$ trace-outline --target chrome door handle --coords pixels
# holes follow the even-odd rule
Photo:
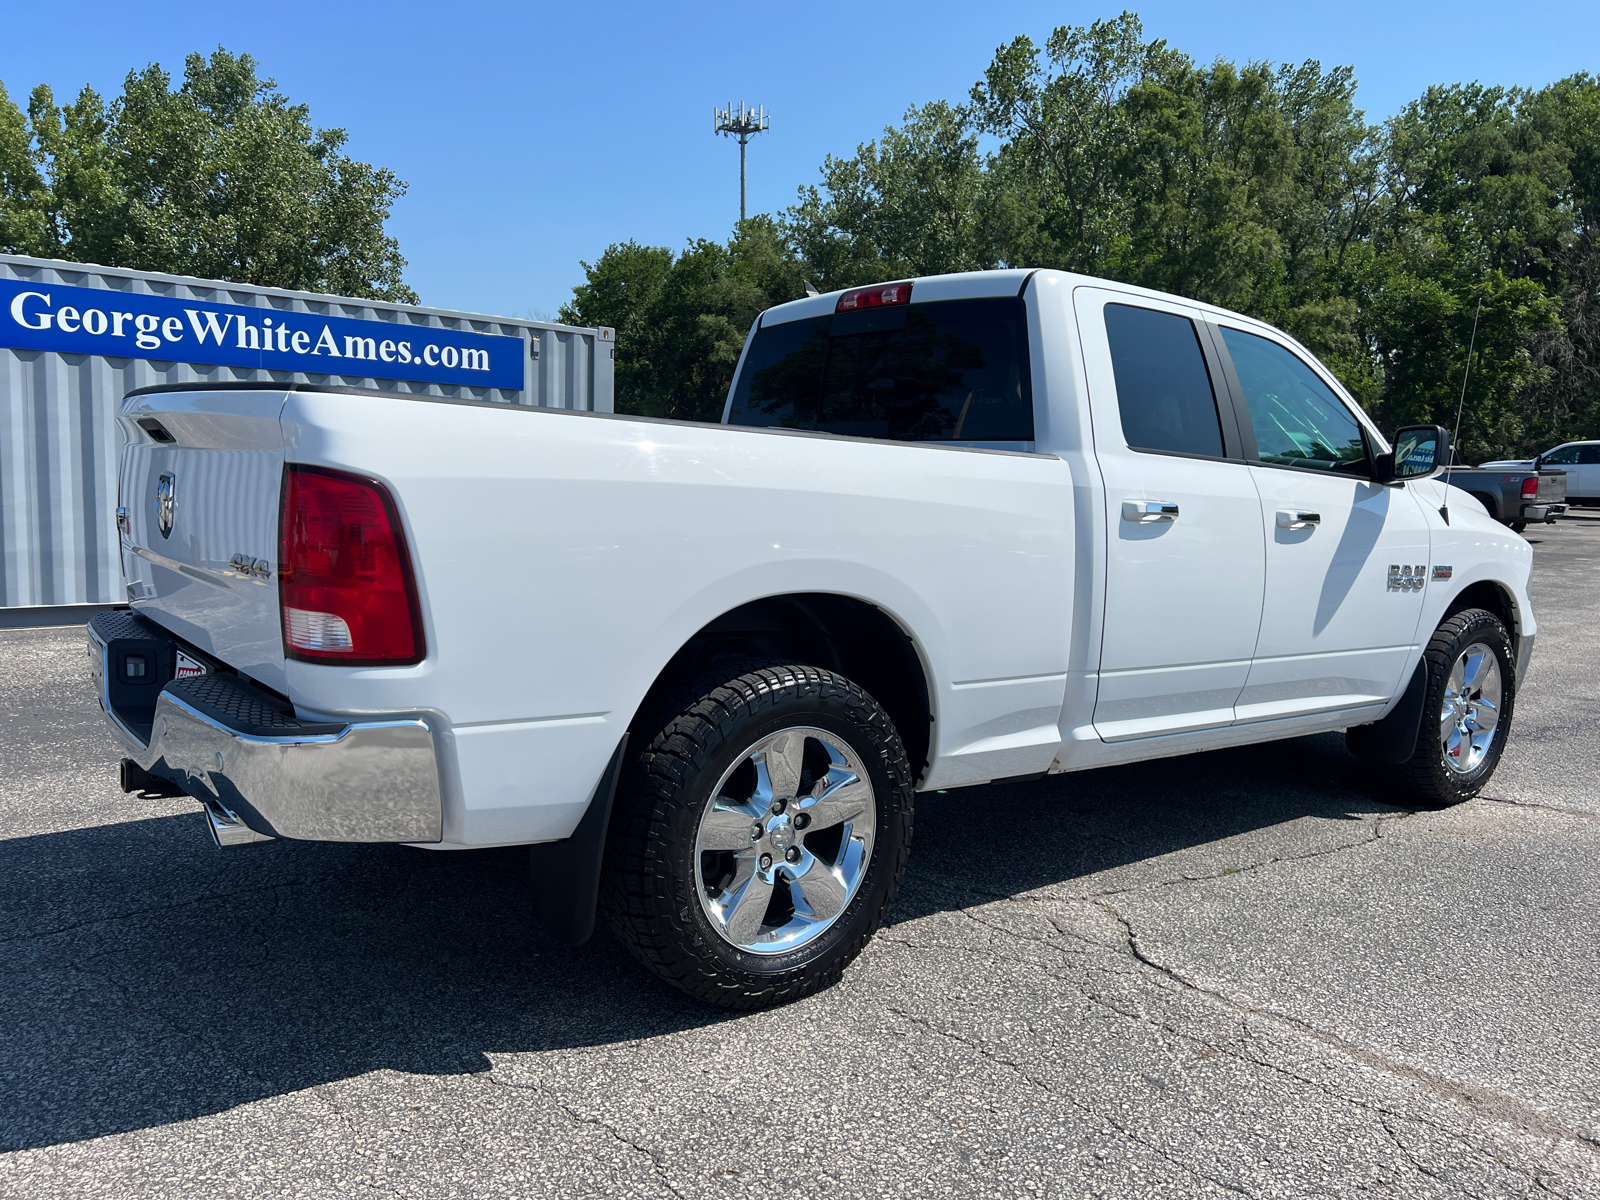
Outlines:
[[[1320,513],[1301,510],[1279,510],[1276,515],[1276,524],[1279,529],[1294,530],[1319,525],[1321,521]]]
[[[1173,502],[1142,500],[1125,500],[1122,504],[1122,520],[1139,523],[1168,522],[1175,520],[1179,514],[1179,505]]]

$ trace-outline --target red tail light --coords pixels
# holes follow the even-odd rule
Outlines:
[[[1521,487],[1521,496],[1526,499],[1537,497],[1539,485],[1537,475],[1523,480]]]
[[[836,305],[836,313],[860,309],[909,304],[913,285],[907,281],[847,291],[841,295]]]
[[[281,512],[279,590],[283,635],[287,657],[305,661],[351,665],[409,665],[425,657],[420,612],[409,554],[395,504],[386,489],[375,481],[324,468],[290,465],[286,471]]]

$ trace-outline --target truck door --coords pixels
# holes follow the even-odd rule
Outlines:
[[[1104,485],[1107,517],[1105,618],[1094,723],[1101,738],[1111,741],[1230,725],[1246,679],[1260,623],[1265,574],[1260,502],[1245,461],[1232,405],[1218,404],[1216,352],[1195,311],[1181,305],[1093,288],[1078,288],[1074,297],[1088,379],[1095,451]]]
[[[1568,497],[1575,495],[1591,502],[1600,497],[1600,443],[1588,443],[1578,447],[1577,479],[1574,479],[1572,470],[1568,468]]]
[[[1218,325],[1228,381],[1240,404],[1239,423],[1253,461],[1250,469],[1261,497],[1266,551],[1266,588],[1260,635],[1249,677],[1236,709],[1240,723],[1385,703],[1402,685],[1402,673],[1415,647],[1430,563],[1428,526],[1414,489],[1372,483],[1370,447],[1358,419],[1317,371],[1290,347],[1262,333]]]

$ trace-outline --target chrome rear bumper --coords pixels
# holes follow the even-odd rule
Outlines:
[[[157,626],[125,610],[98,615],[88,626],[88,648],[97,695],[112,729],[129,757],[150,773],[170,780],[201,801],[219,847],[279,838],[350,842],[438,842],[442,835],[442,809],[433,731],[423,717],[382,717],[344,722],[300,720],[286,702],[240,677],[219,672],[166,682],[156,696],[147,729],[129,707],[114,704],[110,647],[155,647],[173,639]]]

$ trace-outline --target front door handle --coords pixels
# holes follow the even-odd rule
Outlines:
[[[1140,523],[1169,522],[1175,520],[1179,514],[1179,505],[1174,502],[1143,500],[1125,500],[1122,504],[1122,520]]]
[[[1290,510],[1278,510],[1276,514],[1276,524],[1278,528],[1289,530],[1295,530],[1319,525],[1321,521],[1320,513],[1295,509]]]

